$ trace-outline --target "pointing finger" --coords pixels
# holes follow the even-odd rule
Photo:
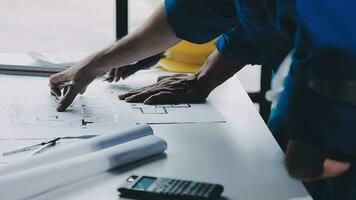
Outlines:
[[[69,86],[68,85],[69,89],[68,90],[62,98],[59,103],[57,107],[57,111],[59,112],[63,112],[66,108],[70,106],[70,105],[74,100],[78,93],[78,92],[75,88],[75,86],[71,86],[73,85]]]
[[[84,94],[87,88],[88,87],[85,87],[79,92],[82,96]]]
[[[121,67],[117,67],[119,68],[116,68],[115,73],[115,77],[114,81],[117,82],[119,81],[122,76],[123,70]]]

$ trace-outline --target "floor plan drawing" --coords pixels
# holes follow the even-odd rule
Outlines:
[[[138,123],[157,124],[164,124],[187,123],[215,123],[213,122],[220,123],[226,122],[224,118],[213,106],[208,103],[200,104],[174,104],[152,105],[147,105],[140,103],[132,103],[131,108],[133,112],[134,118]]]
[[[154,105],[136,104],[134,103],[130,105],[133,110],[137,110],[139,111],[143,114],[169,114],[170,109],[174,108],[178,108],[187,109],[191,108],[190,104],[168,104],[158,105]]]
[[[154,124],[189,123],[225,122],[224,117],[208,102],[201,104],[179,104],[147,105],[140,103],[128,103],[118,99],[118,95],[133,89],[148,85],[146,74],[139,74],[114,84],[110,84],[99,80],[94,81],[88,88],[84,95],[78,95],[70,106],[63,112],[57,112],[56,109],[59,100],[50,95],[47,77],[32,77],[0,76],[4,82],[11,82],[16,79],[15,83],[10,88],[5,85],[0,85],[0,89],[2,92],[0,107],[0,127],[1,137],[10,139],[15,131],[17,136],[21,135],[25,138],[30,137],[41,138],[46,135],[61,136],[98,135],[135,125],[143,123]],[[152,81],[157,81],[153,76]],[[139,82],[145,79],[144,83]]]

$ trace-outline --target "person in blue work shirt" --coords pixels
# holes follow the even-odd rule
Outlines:
[[[325,146],[326,137],[320,127],[325,125],[323,120],[318,120],[329,105],[324,103],[323,107],[313,107],[313,114],[308,112],[310,102],[314,106],[328,98],[311,91],[307,86],[297,84],[296,74],[303,79],[305,74],[307,80],[322,71],[322,66],[318,61],[327,58],[331,54],[323,51],[319,53],[315,47],[313,33],[304,21],[298,22],[299,19],[305,19],[301,14],[305,13],[303,9],[297,9],[293,0],[278,1],[249,0],[166,0],[140,28],[114,44],[88,57],[67,70],[54,75],[50,79],[51,92],[59,96],[63,95],[60,82],[74,80],[75,84],[64,88],[63,96],[57,108],[59,112],[64,111],[79,93],[83,93],[88,85],[96,78],[115,68],[115,79],[119,80],[123,72],[123,66],[159,53],[176,44],[183,39],[195,43],[204,43],[218,37],[216,44],[217,49],[210,55],[199,72],[192,75],[176,75],[160,78],[157,83],[119,96],[120,99],[129,102],[143,102],[147,104],[190,102],[202,102],[207,98],[211,91],[248,64],[260,64],[276,70],[283,59],[290,51],[295,50],[291,72],[286,81],[286,89],[283,93],[275,111],[271,115],[269,126],[271,130],[276,136],[283,147],[291,137],[287,150],[286,165],[291,175],[305,181],[313,181],[330,177],[335,177],[350,169],[350,163],[334,160],[327,155],[323,157],[317,154],[314,147]],[[306,160],[298,153],[301,149],[306,150],[314,151],[310,154],[322,157],[309,169]],[[307,185],[315,199],[323,199],[321,192],[316,191],[313,185]],[[303,69],[311,63],[316,63],[318,67],[314,70]],[[297,1],[298,8],[314,9],[309,5],[301,5]],[[309,134],[312,130],[320,134]],[[333,64],[337,63],[339,57],[336,57]],[[339,108],[337,101],[334,105]],[[319,169],[314,171],[315,165]],[[282,136],[287,136],[285,141]],[[302,117],[307,115],[306,120]],[[316,1],[320,3],[325,1]],[[303,123],[307,124],[306,128]]]
[[[350,163],[354,163],[356,140],[355,134],[356,102],[356,70],[355,66],[356,58],[356,25],[352,17],[356,2],[345,0],[338,1],[337,3],[323,0],[311,1],[296,0],[296,14],[300,24],[296,39],[296,47],[291,71],[285,82],[285,91],[271,118],[270,128],[288,133],[289,143],[286,153],[286,166],[291,175],[298,178],[307,177],[316,181],[325,168],[333,168],[335,172],[340,172],[350,167]],[[341,177],[328,179],[322,181],[305,184],[315,199],[356,199],[356,193],[354,188],[355,180],[352,169]],[[332,164],[334,161],[328,158],[347,161],[344,166]]]

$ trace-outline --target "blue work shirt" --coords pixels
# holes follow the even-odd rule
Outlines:
[[[303,67],[312,57],[318,57],[326,40],[321,37],[317,42],[313,43],[320,33],[320,28],[310,23],[299,26],[296,17],[303,22],[309,22],[309,14],[313,12],[319,17],[326,13],[320,13],[312,1],[299,0],[298,5],[299,10],[297,14],[294,0],[188,0],[165,0],[167,18],[177,37],[196,43],[202,43],[210,41],[217,37],[216,46],[220,53],[241,65],[254,64],[260,64],[269,66],[276,70],[284,58],[292,49],[296,49],[293,58],[293,62],[290,73],[286,81],[285,89],[274,112],[270,115],[269,127],[274,134],[285,134],[289,137],[322,146],[325,145],[334,149],[346,148],[348,150],[356,146],[356,138],[352,135],[356,127],[356,123],[350,123],[356,116],[356,106],[345,105],[328,98],[306,88],[303,84],[299,85],[295,75],[302,72],[312,77],[319,76],[320,72],[327,71],[334,75],[348,76],[349,67],[346,63],[341,71],[337,63],[339,57],[335,58],[333,67],[325,71],[322,67],[330,65],[329,60],[319,60],[311,69]],[[342,133],[346,137],[339,137]]]
[[[356,51],[356,22],[355,17],[356,1],[350,0],[340,0],[336,1],[328,0],[316,0],[310,1],[300,0],[296,0],[296,11],[300,22],[305,27],[311,38],[313,45],[318,48],[335,48],[346,49],[355,53]]]
[[[293,0],[278,1],[252,0],[169,0],[165,0],[165,6],[168,20],[177,37],[195,43],[206,43],[218,37],[216,44],[218,51],[225,56],[236,61],[239,65],[256,64],[268,65],[276,69],[284,58],[293,47],[293,41],[295,30]],[[277,1],[279,6],[275,6]]]
[[[336,82],[356,81],[356,23],[352,16],[356,5],[356,1],[341,0],[336,3],[329,0],[318,0],[312,1],[296,0],[296,13],[299,23],[298,31],[296,35],[296,50],[291,68],[291,71],[286,81],[286,91],[282,95],[281,102],[278,106],[274,117],[284,122],[279,124],[283,129],[287,128],[290,138],[307,142],[314,145],[318,145],[329,150],[339,150],[349,152],[354,152],[356,145],[356,125],[355,121],[356,117],[356,106],[347,102],[316,90],[310,89],[306,83],[310,80],[324,80]],[[349,91],[349,95],[352,95],[356,91]]]

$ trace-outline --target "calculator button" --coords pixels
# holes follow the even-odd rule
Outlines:
[[[215,186],[213,185],[211,185],[207,191],[207,193],[210,193],[214,190]]]
[[[201,183],[198,183],[194,186],[193,191],[198,191],[201,186]]]
[[[203,183],[200,183],[199,187],[196,189],[199,191],[203,190],[204,188],[207,184]]]
[[[172,187],[170,187],[170,189],[166,192],[171,193],[180,185],[182,181],[178,180],[175,180],[172,185]]]
[[[205,196],[203,195],[207,192],[203,190],[199,190],[201,191],[198,191],[197,196],[202,196],[200,197]]]
[[[181,195],[188,195],[190,193],[191,189],[189,186],[189,185],[182,191]]]
[[[163,192],[164,188],[162,187],[158,187],[155,191],[155,192],[159,193]]]
[[[198,190],[202,191],[206,191],[209,186],[210,185],[205,183],[203,184],[202,184],[201,188]]]
[[[174,195],[178,195],[176,193],[180,188],[184,182],[185,181],[182,181],[178,183],[171,191],[171,193]]]
[[[194,189],[197,185],[197,183],[195,182],[190,182],[190,183],[187,187],[183,192],[184,195],[189,195]]]
[[[181,194],[186,187],[190,184],[189,181],[183,181],[183,182],[175,192],[174,190],[174,195],[176,196],[181,195]]]
[[[172,180],[166,178],[162,178],[161,180],[160,178],[160,183],[167,184]]]
[[[164,188],[166,189],[161,193],[166,194],[170,194],[170,192],[174,186],[175,185],[168,185]]]
[[[191,191],[189,195],[196,196],[198,192],[197,190],[192,190],[194,191]]]

